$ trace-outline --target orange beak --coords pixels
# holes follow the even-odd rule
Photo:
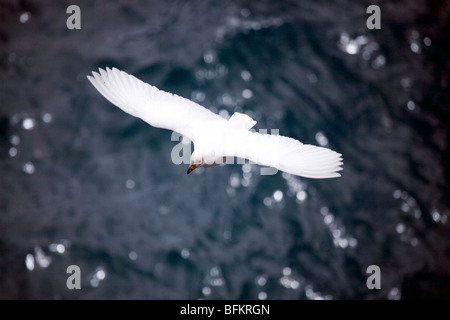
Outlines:
[[[193,164],[191,163],[187,171],[187,175],[188,174],[201,165],[199,164]]]

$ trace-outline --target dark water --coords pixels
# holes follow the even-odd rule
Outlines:
[[[191,1],[69,1],[1,1],[0,14],[0,298],[15,299],[175,299],[367,299],[450,298],[449,126],[450,122],[448,38],[449,2],[406,1],[393,4],[388,1]],[[326,145],[344,155],[343,177],[329,180],[311,180],[279,173],[273,176],[261,176],[256,165],[234,165],[205,169],[186,176],[187,165],[175,165],[169,160],[172,148],[171,132],[155,129],[117,109],[102,97],[85,78],[93,69],[116,66],[160,88],[188,97],[226,116],[235,111],[247,112],[258,120],[257,129],[279,128],[280,133],[310,143]],[[81,6],[82,30],[66,29],[66,7],[72,3]],[[366,7],[378,3],[382,14],[382,30],[366,29]],[[78,264],[82,274],[81,290],[66,289],[66,267]],[[366,286],[368,265],[381,267],[381,290],[369,290]]]

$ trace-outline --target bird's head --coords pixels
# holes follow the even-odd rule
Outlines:
[[[204,162],[203,163],[203,158],[202,154],[199,153],[194,151],[191,156],[190,161],[190,165],[187,171],[187,175],[188,174],[198,167],[202,166]]]

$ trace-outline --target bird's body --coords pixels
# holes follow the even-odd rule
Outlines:
[[[194,102],[176,95],[162,91],[126,73],[115,68],[107,70],[99,69],[99,73],[93,72],[93,76],[87,76],[90,81],[104,97],[127,113],[140,118],[155,127],[176,131],[194,142],[194,151],[191,156],[191,162],[188,173],[200,166],[209,166],[222,163],[224,158],[229,157],[243,158],[264,166],[270,166],[291,174],[312,178],[330,178],[340,176],[342,161],[341,155],[327,148],[303,144],[299,141],[288,137],[254,132],[249,131],[257,122],[247,115],[236,112],[227,120]]]

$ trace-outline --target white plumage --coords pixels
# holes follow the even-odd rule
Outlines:
[[[243,158],[264,166],[271,166],[291,174],[312,178],[326,178],[339,177],[342,164],[341,154],[335,152],[327,148],[303,144],[299,141],[285,136],[264,134],[249,131],[257,122],[247,115],[236,112],[227,120],[190,100],[161,90],[115,68],[107,69],[99,69],[99,73],[93,71],[93,76],[88,76],[89,80],[104,97],[127,113],[140,118],[155,127],[175,131],[185,136],[194,142],[194,151],[191,157],[191,165],[188,173],[199,166],[206,166],[223,162],[223,157],[236,157]]]

